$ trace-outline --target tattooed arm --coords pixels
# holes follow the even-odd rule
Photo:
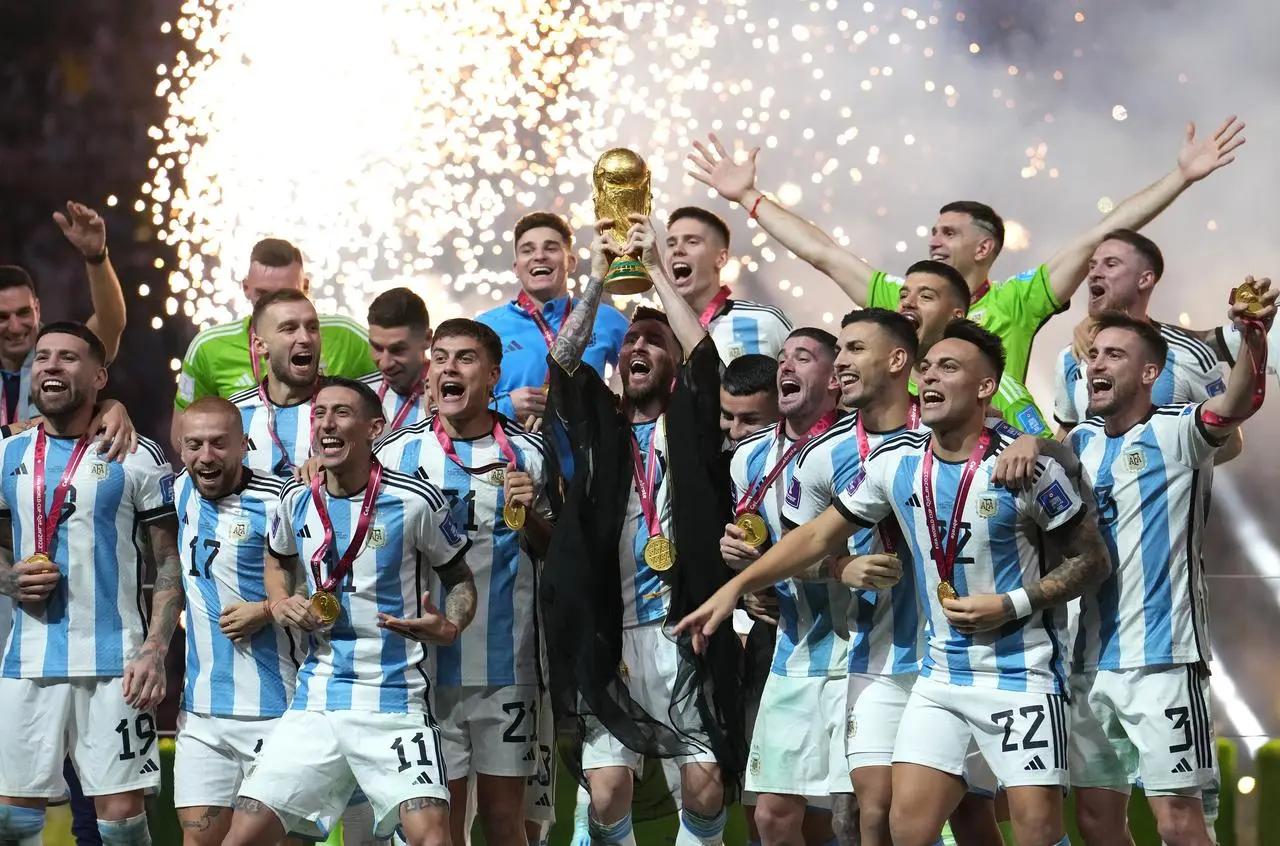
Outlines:
[[[564,322],[550,350],[550,356],[566,372],[572,374],[577,370],[593,332],[597,313],[604,291],[604,278],[613,259],[622,252],[610,234],[604,230],[604,222],[597,222],[595,238],[591,245],[591,274],[576,306]]]
[[[413,641],[442,645],[451,645],[474,618],[477,602],[477,594],[472,572],[466,562],[465,555],[459,554],[454,561],[436,571],[446,591],[443,614],[431,601],[431,590],[426,591],[420,599],[421,609],[419,616],[398,618],[384,613],[378,613],[378,626]]]
[[[1050,547],[1062,556],[1060,563],[1041,578],[1039,582],[1025,588],[1033,611],[1064,604],[1082,595],[1085,590],[1099,584],[1109,576],[1111,569],[1110,556],[1098,529],[1095,511],[1090,509],[1077,521],[1049,535]],[[1011,614],[1015,607],[1008,593],[1001,596]]]
[[[178,549],[176,516],[168,515],[149,525],[149,540],[156,573],[153,589],[150,631],[141,648],[132,655],[124,673],[123,690],[126,703],[140,710],[150,710],[163,702],[166,692],[165,660],[184,605],[181,562]]]
[[[456,628],[459,633],[471,623],[475,615],[477,603],[477,594],[473,574],[464,557],[437,571],[445,590],[444,615]]]

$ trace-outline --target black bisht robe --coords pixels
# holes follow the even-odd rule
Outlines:
[[[622,598],[618,547],[633,481],[630,421],[620,412],[620,401],[590,366],[579,366],[572,375],[551,359],[548,421],[564,426],[572,450],[574,471],[547,555],[539,591],[548,660],[548,683],[565,762],[584,785],[581,756],[587,715],[594,716],[625,746],[650,758],[670,758],[693,751],[693,741],[665,725],[667,715],[648,714],[631,697],[620,675],[622,648]],[[678,563],[662,576],[671,589],[668,623],[674,624],[709,598],[732,574],[720,555],[719,541],[732,514],[727,464],[721,457],[722,434],[719,428],[720,359],[709,336],[696,347],[681,368],[666,410],[667,471],[672,487],[672,530]],[[740,644],[730,625],[722,625],[703,655],[694,655],[688,634],[676,643],[683,660],[671,707],[693,696],[712,749],[720,765],[728,803],[736,800],[746,756]]]

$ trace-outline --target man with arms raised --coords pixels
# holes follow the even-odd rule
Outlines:
[[[548,374],[546,355],[568,316],[582,303],[568,293],[568,280],[577,268],[577,258],[572,249],[572,231],[562,217],[550,212],[532,212],[518,220],[513,233],[515,258],[512,266],[521,290],[516,299],[479,315],[476,319],[494,330],[503,341],[503,374],[496,388],[495,409],[522,424],[545,415]],[[627,320],[616,308],[601,304],[582,360],[604,377],[606,365],[616,365]]]
[[[745,789],[757,794],[753,815],[762,842],[777,846],[825,845],[834,839],[830,814],[806,813],[806,805],[829,806],[831,795],[851,792],[844,756],[845,698],[847,589],[827,583],[788,580],[777,583],[779,623],[773,661],[762,692],[750,744]],[[729,567],[739,570],[758,558],[764,547],[783,538],[783,497],[791,483],[797,456],[807,443],[829,429],[837,418],[834,376],[835,338],[822,330],[806,327],[794,331],[784,344],[777,372],[778,407],[783,417],[778,424],[746,438],[734,451],[730,472],[736,506],[736,520],[726,526],[720,549]]]
[[[425,644],[452,644],[475,614],[476,592],[465,557],[470,542],[453,522],[445,497],[432,484],[381,466],[371,448],[385,427],[377,394],[358,381],[328,376],[316,396],[314,440],[324,471],[306,484],[287,485],[270,531],[266,589],[275,623],[309,632],[310,651],[300,671],[291,707],[263,747],[255,768],[242,785],[226,844],[241,846],[273,844],[307,818],[333,816],[342,810],[357,782],[370,799],[378,837],[389,837],[398,822],[409,846],[448,843],[448,794],[437,726],[430,703]],[[445,585],[444,613],[432,603],[431,572]],[[306,571],[298,590],[290,590],[291,577],[301,567]]]
[[[313,443],[313,398],[319,387],[321,346],[320,321],[310,300],[301,292],[291,288],[282,288],[258,299],[251,319],[255,354],[267,358],[267,372],[257,386],[231,396],[230,401],[240,409],[248,447],[244,463],[253,470],[286,478],[310,456]]]
[[[1145,189],[1122,202],[1106,217],[1054,254],[1047,263],[1000,283],[991,283],[989,273],[1004,244],[1004,221],[987,205],[969,201],[950,202],[941,208],[930,238],[929,258],[954,266],[965,278],[971,293],[970,318],[1000,336],[1005,346],[1010,379],[1025,383],[1032,342],[1042,323],[1066,307],[1085,275],[1088,259],[1109,231],[1122,228],[1140,230],[1194,183],[1234,160],[1233,151],[1244,143],[1243,124],[1231,116],[1207,140],[1197,141],[1191,123],[1174,169]],[[898,300],[901,281],[873,267],[812,224],[755,189],[757,147],[748,153],[747,162],[737,163],[713,135],[708,146],[697,143],[692,176],[717,191],[724,198],[748,208],[750,216],[783,245],[836,282],[857,305],[893,308]],[[994,401],[1003,411],[999,394]]]
[[[1276,294],[1263,285],[1261,309],[1252,315],[1243,302],[1232,305],[1231,320],[1241,326],[1247,348],[1233,369],[1228,390],[1196,404],[1157,406],[1154,391],[1167,372],[1170,349],[1162,332],[1146,320],[1119,313],[1100,315],[1089,361],[1089,419],[1074,428],[1066,441],[1077,455],[1096,499],[1100,525],[1112,557],[1112,576],[1081,598],[1081,624],[1073,662],[1071,773],[1081,831],[1091,846],[1129,842],[1124,834],[1134,760],[1163,842],[1172,846],[1208,846],[1211,842],[1200,793],[1216,784],[1214,730],[1209,704],[1207,598],[1201,551],[1208,502],[1202,488],[1213,465],[1213,456],[1233,431],[1261,405],[1265,381],[1265,322],[1272,319]]]
[[[273,625],[263,579],[269,525],[278,508],[284,480],[242,466],[247,446],[238,409],[222,397],[201,397],[183,412],[182,460],[186,470],[175,482],[175,503],[179,516],[178,545],[187,613],[185,626],[186,660],[174,768],[174,802],[183,830],[184,846],[220,846],[229,829],[235,798],[255,756],[289,705],[299,659],[291,631]]]
[[[154,707],[164,694],[164,650],[177,619],[174,601],[180,599],[181,581],[173,515],[173,474],[158,445],[142,438],[139,451],[114,462],[87,455],[98,394],[106,385],[106,353],[101,341],[81,323],[57,323],[44,326],[36,340],[32,374],[34,401],[44,423],[4,441],[0,503],[7,525],[0,550],[0,589],[18,603],[0,667],[0,840],[31,846],[40,844],[46,803],[63,795],[63,761],[68,751],[96,808],[102,842],[111,846],[144,846],[151,843],[143,803],[144,791],[158,789],[160,780]],[[141,523],[147,525],[157,570],[152,627],[156,639],[143,642],[148,625],[138,601],[144,564],[135,533]]]
[[[725,364],[744,354],[757,353],[776,358],[792,328],[784,313],[777,308],[749,301],[730,299],[731,289],[721,282],[721,272],[729,260],[730,232],[727,225],[719,216],[699,207],[681,207],[672,212],[667,221],[667,245],[666,266],[677,292],[694,311],[703,327],[713,339]]]
[[[427,479],[440,488],[451,503],[455,522],[465,527],[472,545],[468,553],[479,599],[475,622],[453,644],[435,648],[435,698],[451,795],[452,836],[455,843],[466,843],[468,778],[475,774],[478,813],[487,843],[497,846],[523,846],[527,842],[524,825],[526,780],[535,772],[538,660],[534,621],[534,558],[544,556],[552,526],[542,439],[489,409],[489,400],[501,374],[502,345],[490,327],[469,319],[450,319],[438,326],[431,352],[430,385],[439,402],[436,415],[391,435],[380,444],[375,455],[385,466]]]
[[[573,750],[591,788],[591,838],[609,844],[631,844],[633,776],[645,756],[675,759],[682,772],[680,846],[720,844],[723,835],[725,789],[740,771],[741,705],[737,681],[741,656],[738,640],[726,629],[701,659],[669,636],[662,620],[693,608],[723,582],[728,572],[718,553],[719,529],[731,514],[727,470],[720,454],[719,401],[720,357],[697,317],[666,276],[648,219],[635,215],[627,244],[619,246],[606,231],[614,222],[600,220],[592,250],[592,274],[577,308],[552,347],[552,401],[572,439],[575,467],[591,469],[573,476],[549,551],[540,592],[550,665],[550,683],[557,722],[571,720],[583,728]],[[597,374],[580,365],[610,260],[639,248],[667,313],[638,309],[624,339],[620,361],[624,392],[621,405]]]
[[[1109,561],[1089,511],[1061,464],[1044,456],[1038,458],[1030,491],[993,484],[996,461],[1011,441],[984,423],[985,406],[997,386],[1003,364],[999,339],[968,321],[955,321],[922,364],[921,419],[933,432],[907,433],[879,446],[830,509],[795,531],[676,628],[693,633],[697,643],[717,628],[739,591],[812,565],[825,555],[841,552],[853,531],[891,517],[903,535],[902,555],[911,560],[927,601],[928,651],[903,713],[893,756],[891,836],[895,846],[930,846],[965,793],[965,759],[974,743],[1006,789],[1017,842],[1031,846],[1066,846],[1062,818],[1062,789],[1066,784],[1065,672],[1061,655],[1065,618],[1063,604],[1106,575]],[[905,562],[896,556],[876,555],[853,560],[854,582],[880,591],[898,581]],[[1043,567],[1043,544],[1051,540],[1064,556],[1056,567]]]
[[[196,399],[205,396],[231,397],[262,382],[261,356],[265,354],[260,345],[254,343],[254,323],[250,318],[213,326],[198,333],[189,346],[183,361],[174,405],[179,412]],[[261,298],[273,292],[286,289],[309,295],[310,280],[305,273],[301,251],[287,240],[266,237],[253,246],[249,269],[242,283],[242,292],[253,310]],[[323,339],[323,358],[319,358],[319,342],[317,346],[317,366],[321,373],[358,378],[374,370],[364,329],[355,321],[345,316],[327,315],[319,319],[319,333]],[[177,429],[179,416],[175,414],[172,435],[176,448],[181,434]]]
[[[382,402],[388,433],[416,423],[428,416],[430,403],[427,381],[428,370],[427,357],[431,345],[432,335],[427,308],[422,299],[408,288],[398,287],[383,292],[371,302],[367,313],[369,348],[378,371],[360,379],[376,391]]]

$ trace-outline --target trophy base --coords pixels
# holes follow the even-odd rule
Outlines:
[[[642,262],[628,257],[620,257],[613,261],[604,281],[606,291],[612,295],[632,295],[642,293],[651,289],[653,285],[651,277]]]

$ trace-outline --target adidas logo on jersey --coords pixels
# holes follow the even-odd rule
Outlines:
[[[504,352],[510,352],[517,351],[523,349],[522,345],[519,344],[518,341],[513,340],[504,348]]]
[[[16,476],[29,475],[29,472],[25,463],[20,463],[17,468],[10,472],[10,476]]]
[[[1179,761],[1177,765],[1171,770],[1171,773],[1176,774],[1180,774],[1189,773],[1194,771],[1187,758],[1183,757]]]
[[[545,793],[535,802],[535,806],[540,807],[551,807],[551,802],[549,796]]]
[[[155,773],[159,771],[159,767],[152,759],[148,759],[139,771],[140,775]]]
[[[419,785],[430,785],[435,784],[427,772],[423,771],[419,775],[414,781],[413,783]]]
[[[297,533],[297,537],[302,538],[311,538],[312,536],[308,526],[304,525]]]
[[[251,437],[247,439],[247,450],[251,452],[258,450],[254,441]]]
[[[1042,759],[1038,754],[1024,767],[1024,771],[1043,771],[1047,769]]]
[[[523,761],[534,761],[536,758],[535,752],[531,747],[523,757]]]
[[[906,507],[922,507],[918,494],[913,493],[906,501]]]

